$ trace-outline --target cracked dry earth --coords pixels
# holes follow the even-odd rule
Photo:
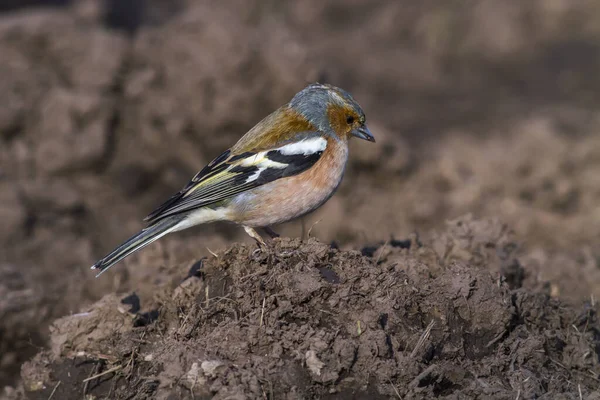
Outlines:
[[[142,300],[133,293],[126,297],[109,295],[84,312],[59,319],[52,325],[51,348],[38,354],[21,369],[25,393],[29,399],[47,399],[54,391],[54,398],[167,399],[369,399],[388,398],[421,399],[431,398],[542,399],[598,399],[600,335],[596,304],[571,306],[549,296],[547,286],[532,284],[533,274],[519,259],[518,245],[507,226],[492,220],[479,221],[466,217],[448,223],[447,230],[424,237],[392,241],[361,251],[343,251],[316,240],[276,239],[267,251],[257,252],[252,246],[234,245],[210,258],[162,269],[169,276],[151,300]],[[137,267],[141,268],[164,261],[159,256]]]

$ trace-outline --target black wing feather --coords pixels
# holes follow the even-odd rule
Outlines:
[[[228,149],[212,161],[193,177],[189,183],[185,187],[159,206],[147,216],[144,219],[144,221],[152,221],[156,219],[164,212],[176,204],[188,191],[193,186],[207,176],[220,172],[227,168],[228,165],[224,163],[230,155],[230,150]]]

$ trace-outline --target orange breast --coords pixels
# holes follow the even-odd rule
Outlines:
[[[317,163],[307,171],[295,176],[280,179],[237,196],[232,202],[233,216],[234,222],[253,227],[262,227],[282,223],[306,214],[316,209],[331,197],[341,182],[348,156],[347,142],[332,139],[328,139],[327,148]]]

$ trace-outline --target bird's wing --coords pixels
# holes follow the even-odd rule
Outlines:
[[[293,141],[282,143],[271,149],[259,151],[249,151],[238,154],[234,154],[230,149],[223,153],[204,168],[179,192],[145,218],[149,223],[153,223],[166,217],[186,212],[226,200],[240,193],[274,181],[278,179],[295,175],[307,170],[319,160],[327,145],[327,140],[316,132],[302,134]]]

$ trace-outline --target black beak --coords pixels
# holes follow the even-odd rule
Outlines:
[[[366,126],[367,125],[362,125],[362,126],[351,131],[352,135],[358,138],[369,141],[370,142],[375,142],[375,138],[374,137],[370,131]]]

